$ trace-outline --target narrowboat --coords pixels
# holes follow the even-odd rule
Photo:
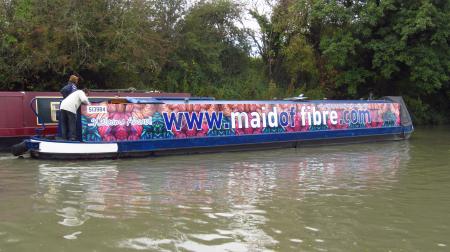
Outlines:
[[[278,148],[295,148],[312,145],[408,139],[413,131],[413,127],[409,113],[401,97],[388,97],[378,100],[306,100],[302,99],[259,101],[225,101],[206,98],[192,98],[172,99],[154,97],[152,98],[129,98],[104,100],[81,106],[79,120],[79,141],[68,141],[35,136],[22,143],[23,150],[14,154],[19,155],[23,152],[29,152],[33,158],[52,159],[82,159],[139,157],[172,154],[181,154]]]

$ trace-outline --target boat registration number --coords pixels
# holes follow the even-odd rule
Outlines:
[[[87,106],[87,113],[93,114],[100,113],[107,113],[107,106],[95,106],[89,105],[91,106]]]

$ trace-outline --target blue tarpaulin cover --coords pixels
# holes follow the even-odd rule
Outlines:
[[[127,97],[126,100],[130,103],[148,104],[163,104],[164,102],[160,100],[154,98],[148,97],[150,98],[139,98]]]

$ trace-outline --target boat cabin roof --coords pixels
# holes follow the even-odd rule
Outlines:
[[[386,100],[216,100],[212,97],[147,97],[143,98],[135,97],[126,97],[122,98],[118,98],[110,99],[107,101],[114,104],[127,103],[150,104],[187,104],[185,103],[194,104],[284,104],[307,103],[392,103],[392,101]]]

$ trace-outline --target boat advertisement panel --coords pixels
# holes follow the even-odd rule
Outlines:
[[[140,140],[227,136],[316,131],[328,131],[371,128],[380,128],[400,126],[400,104],[387,102],[333,102],[274,103],[260,104],[139,104],[130,103],[120,104],[96,103],[82,106],[82,141],[89,142],[133,141]]]

